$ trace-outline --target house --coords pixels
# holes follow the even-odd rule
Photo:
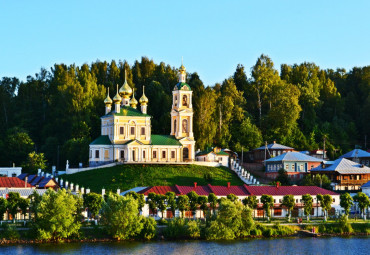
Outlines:
[[[300,152],[309,156],[314,157],[319,159],[328,160],[327,153],[326,149],[324,155],[324,150],[318,149],[319,150],[306,151],[302,151]]]
[[[345,158],[340,158],[334,161],[328,161],[313,169],[311,169],[311,173],[313,177],[317,174],[326,174],[332,182],[333,188],[335,190],[359,190],[363,184],[367,183],[370,179],[370,168],[362,164],[349,160]]]
[[[366,195],[370,197],[370,179],[368,182],[361,186],[362,192],[366,194]]]
[[[290,178],[297,180],[303,178],[304,175],[310,172],[310,170],[320,165],[324,160],[313,157],[307,155],[300,152],[288,152],[269,159],[265,161],[266,176],[270,178],[277,178],[278,172],[282,168],[286,170]]]
[[[317,202],[317,195],[320,194],[324,195],[327,194],[331,195],[333,199],[332,210],[340,210],[339,194],[319,187],[313,186],[250,186],[246,185],[240,186],[231,186],[229,182],[227,186],[214,186],[209,184],[204,186],[198,186],[196,182],[193,186],[181,186],[177,185],[173,186],[154,186],[141,189],[138,193],[144,195],[146,200],[149,193],[161,194],[164,195],[168,192],[174,192],[176,196],[185,195],[192,191],[196,192],[199,195],[203,195],[207,196],[211,193],[213,193],[219,198],[225,198],[230,194],[236,195],[240,201],[249,196],[254,195],[256,196],[258,203],[257,209],[254,210],[255,217],[263,217],[264,215],[261,200],[261,196],[265,194],[273,196],[274,202],[272,213],[272,217],[286,217],[288,212],[286,208],[281,205],[283,197],[286,195],[293,195],[296,201],[296,206],[293,211],[293,216],[303,216],[303,210],[302,195],[309,194],[313,197],[313,206],[312,215],[322,216],[322,211]],[[157,215],[161,216],[163,214],[152,212],[147,204],[143,208],[142,213],[144,216]],[[164,213],[164,217],[171,218],[180,216],[180,213],[177,209],[174,216],[168,208]],[[198,208],[194,216],[198,218],[204,217],[203,212]],[[188,211],[184,213],[186,217],[193,217],[192,212]]]
[[[31,175],[27,173],[25,173],[20,175],[19,174],[18,178],[23,181],[26,181],[38,189],[46,189],[51,188],[55,190],[59,188],[59,186],[57,182],[52,177],[48,177],[36,175]]]
[[[14,167],[0,167],[0,176],[5,177],[16,177],[22,173],[22,167],[16,167],[12,166]]]
[[[174,87],[172,93],[171,126],[171,131],[169,135],[156,135],[151,133],[151,116],[147,114],[147,109],[149,101],[145,94],[145,87],[143,87],[143,94],[139,101],[140,105],[140,109],[137,108],[138,102],[135,98],[135,93],[132,88],[128,85],[125,73],[125,82],[119,90],[117,85],[117,91],[115,96],[111,100],[108,89],[106,100],[104,100],[105,106],[105,115],[101,117],[101,136],[97,138],[90,144],[89,161],[89,166],[97,166],[119,161],[123,163],[152,163],[175,164],[186,162],[191,162],[195,160],[195,142],[193,132],[193,120],[192,91],[190,86],[186,82],[186,69],[182,64],[179,70],[179,81]],[[114,103],[114,109],[111,108]]]
[[[0,190],[11,188],[26,189],[34,188],[34,186],[27,182],[16,177],[0,177]]]
[[[229,165],[229,162],[230,154],[224,151],[217,147],[214,148],[205,150],[206,151],[199,151],[197,152],[195,157],[196,161],[211,162],[217,162],[226,167],[230,166]]]
[[[265,145],[258,148],[254,149],[252,155],[250,155],[252,161],[256,163],[262,163],[265,159],[269,159],[269,158],[278,156],[287,152],[291,152],[294,151],[294,148],[279,144],[275,141],[271,144]]]
[[[367,166],[370,167],[370,153],[366,151],[360,149],[356,149],[351,151],[350,151],[339,157],[340,158],[345,158],[353,161]]]

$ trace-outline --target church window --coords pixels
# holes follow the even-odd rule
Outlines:
[[[185,118],[182,122],[182,130],[183,132],[187,132],[187,127],[188,129],[187,125],[188,127],[187,122],[187,121]]]
[[[131,133],[130,131],[131,135],[135,135],[135,127],[131,127]]]
[[[95,153],[95,158],[99,158],[99,150],[96,150]]]
[[[121,150],[120,153],[120,158],[122,159],[126,158],[124,156],[124,150]]]
[[[143,158],[145,159],[146,154],[144,150],[143,153]]]
[[[166,158],[166,151],[162,151],[162,158]]]
[[[187,96],[185,94],[182,99],[182,104],[183,106],[187,106],[188,104],[187,100]]]
[[[145,127],[142,127],[141,130],[141,135],[145,135]]]
[[[174,123],[174,132],[178,131],[176,130],[177,126],[177,120],[175,118]]]
[[[104,151],[104,156],[106,159],[109,158],[109,151],[107,150]]]
[[[157,151],[153,151],[153,158],[157,158]]]
[[[124,133],[124,127],[120,127],[120,134],[123,135]]]
[[[176,106],[178,102],[177,101],[177,96],[175,96],[175,104]]]
[[[175,158],[175,151],[171,151],[171,158]]]

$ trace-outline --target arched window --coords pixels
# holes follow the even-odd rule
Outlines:
[[[182,101],[182,105],[185,106],[189,105],[188,104],[187,96],[185,95],[183,95]]]
[[[187,129],[188,131],[187,119],[184,119],[182,122],[182,132],[188,132]]]
[[[177,121],[175,118],[174,123],[174,132],[178,131],[177,130]]]
[[[189,159],[189,150],[186,146],[184,149],[183,147],[183,159]]]

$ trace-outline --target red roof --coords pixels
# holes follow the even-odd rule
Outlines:
[[[226,196],[229,194],[234,194],[237,196],[244,196],[255,195],[259,196],[264,194],[276,196],[293,195],[301,195],[308,194],[315,195],[320,194],[339,195],[332,191],[328,190],[315,186],[281,186],[277,188],[276,186],[250,186],[246,185],[240,186],[213,186],[209,184],[206,186],[197,186],[196,188],[193,186],[157,186],[149,187],[139,192],[141,194],[147,195],[152,192],[159,194],[166,194],[166,192],[171,191],[175,193],[176,195],[187,194],[192,191],[194,191],[199,195],[204,195],[208,196],[210,192],[213,193],[217,196]]]
[[[18,179],[20,178],[14,177],[0,177],[0,187],[7,188],[25,188],[25,181]],[[33,187],[31,184],[27,183],[27,187]]]

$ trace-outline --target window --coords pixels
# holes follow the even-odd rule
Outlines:
[[[257,209],[257,217],[263,217],[264,215],[264,210],[262,209]]]
[[[298,203],[298,201],[300,200],[296,199],[296,203]]]
[[[166,151],[162,151],[162,158],[166,158]]]
[[[282,214],[282,209],[280,208],[274,208],[274,216],[281,216]]]
[[[142,127],[141,130],[141,135],[145,135],[145,127]]]
[[[99,158],[99,150],[96,150],[95,153],[95,158]]]
[[[289,170],[289,165],[287,163],[285,166],[285,170],[289,171],[287,170]]]
[[[302,163],[300,166],[300,170],[303,171],[304,169],[304,165]]]
[[[124,133],[124,127],[120,127],[120,134],[123,135]]]
[[[187,101],[187,97],[188,96],[184,95],[182,100],[182,104],[183,106],[187,106],[188,105]]]
[[[276,203],[276,199],[274,199],[274,203]]]
[[[279,199],[279,203],[282,203],[282,199]]]
[[[89,157],[90,159],[92,156],[92,150],[90,150]]]
[[[130,131],[131,135],[135,135],[135,127],[131,127],[131,133]]]
[[[335,198],[333,198],[333,203],[335,203]]]
[[[109,158],[109,150],[105,150],[104,152],[104,156],[106,159]]]
[[[144,160],[146,156],[146,152],[144,151],[143,151],[143,156]]]
[[[124,159],[124,150],[121,150],[120,153],[120,158],[123,159]]]
[[[157,151],[153,151],[153,158],[157,158]]]
[[[175,158],[175,151],[171,151],[171,158]]]

